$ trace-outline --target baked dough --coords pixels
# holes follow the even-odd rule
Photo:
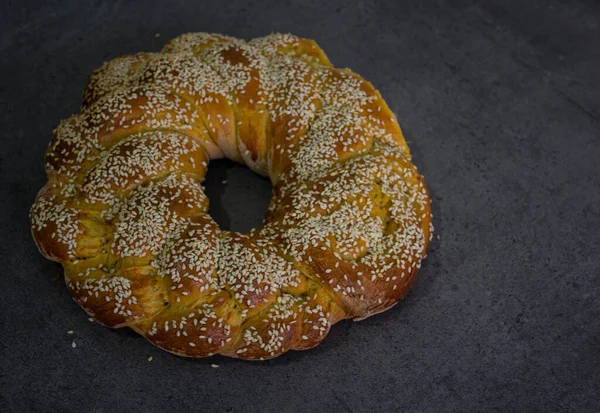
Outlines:
[[[184,356],[201,357],[217,354],[248,359],[268,359],[288,351],[312,348],[325,337],[333,323],[346,318],[361,319],[390,308],[404,296],[414,280],[432,234],[430,204],[425,182],[411,163],[409,151],[395,117],[374,87],[349,69],[335,69],[314,41],[277,33],[248,42],[216,34],[189,33],[170,41],[160,53],[141,53],[112,60],[94,72],[85,91],[81,113],[61,122],[46,153],[47,183],[41,190],[31,210],[32,234],[42,254],[63,265],[66,283],[75,300],[97,321],[109,327],[130,327],[162,349]],[[207,213],[208,202],[201,185],[210,159],[225,157],[240,163],[271,179],[274,194],[263,227],[244,234],[221,230]]]

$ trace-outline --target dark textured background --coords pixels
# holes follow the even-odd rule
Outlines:
[[[0,224],[2,239],[0,246],[0,411],[112,412],[117,411],[341,412],[600,411],[600,165],[600,4],[595,1],[350,1],[257,2],[251,1],[135,3],[100,1],[43,2],[11,0],[0,5]],[[229,359],[188,360],[166,354],[127,330],[109,330],[91,322],[71,299],[61,279],[54,279],[61,267],[42,258],[31,241],[27,213],[38,189],[44,184],[43,154],[55,125],[77,110],[88,75],[105,60],[136,51],[158,51],[167,39],[189,31],[214,31],[249,39],[278,30],[316,39],[337,66],[349,66],[373,82],[398,116],[418,166],[427,179],[432,194],[436,231],[442,238],[434,241],[412,293],[394,310],[360,323],[341,322],[320,347],[260,364]],[[241,167],[222,161],[211,166],[207,185],[215,218],[225,227],[243,231],[260,224],[270,193],[269,183]]]

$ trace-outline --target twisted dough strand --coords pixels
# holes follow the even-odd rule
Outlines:
[[[218,353],[248,359],[264,359],[317,345],[335,322],[345,318],[361,319],[390,308],[407,292],[417,272],[431,236],[431,216],[425,183],[410,161],[410,155],[396,119],[373,86],[349,70],[334,69],[321,49],[311,40],[275,34],[247,42],[215,34],[190,33],[170,41],[160,53],[141,53],[112,60],[93,73],[83,98],[82,112],[59,124],[45,157],[49,181],[41,190],[31,211],[32,234],[43,255],[64,265],[66,283],[77,302],[101,323],[110,327],[130,327],[161,348],[184,356],[203,357]],[[225,157],[245,164],[258,173],[269,176],[273,184],[273,196],[263,228],[242,234],[221,230],[207,214],[208,201],[199,183],[203,180],[210,159]]]

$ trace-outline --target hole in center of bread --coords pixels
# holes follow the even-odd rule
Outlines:
[[[205,192],[209,200],[209,214],[222,229],[237,232],[247,232],[253,229],[263,227],[263,222],[271,196],[272,186],[268,178],[263,177],[253,172],[248,168],[232,161],[224,159],[210,161],[204,183]]]

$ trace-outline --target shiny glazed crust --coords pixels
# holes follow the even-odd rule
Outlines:
[[[248,42],[215,34],[189,33],[170,41],[160,53],[143,53],[113,59],[94,72],[85,91],[81,113],[60,123],[46,154],[47,184],[41,189],[31,211],[32,234],[43,255],[64,265],[66,283],[76,301],[104,326],[132,328],[155,345],[181,356],[202,357],[218,354],[247,359],[264,359],[317,346],[334,323],[345,318],[361,319],[390,308],[409,291],[432,234],[429,199],[424,180],[413,165],[397,120],[373,86],[350,70],[334,68],[314,41],[277,33]],[[244,234],[221,230],[207,213],[208,202],[201,185],[210,159],[227,157],[271,178],[274,193],[263,227]]]

